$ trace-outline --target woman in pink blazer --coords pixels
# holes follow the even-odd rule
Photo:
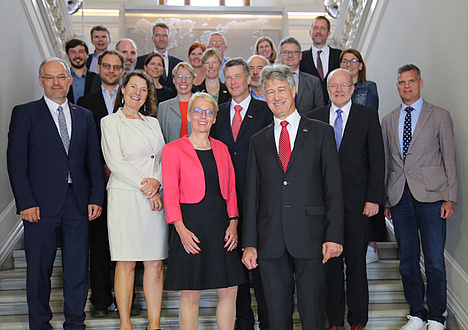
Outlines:
[[[208,93],[195,93],[190,100],[187,118],[192,127],[191,134],[168,144],[163,148],[162,157],[163,189],[167,223],[174,224],[165,283],[165,290],[182,290],[179,306],[179,316],[181,330],[198,328],[199,299],[203,289],[216,289],[218,294],[217,321],[219,329],[234,329],[237,287],[245,281],[239,257],[235,250],[238,244],[237,225],[238,216],[234,170],[227,147],[221,142],[209,137],[210,128],[216,121],[217,104]]]

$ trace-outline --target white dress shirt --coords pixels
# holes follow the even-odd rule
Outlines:
[[[280,119],[274,116],[274,135],[276,147],[279,153],[279,140],[282,128],[281,122],[285,120],[289,123],[286,127],[288,131],[290,139],[291,149],[291,153],[293,150],[295,141],[297,134],[297,132],[301,117],[296,108],[296,110],[285,119]]]
[[[314,64],[317,69],[317,52],[322,49],[322,54],[321,52],[320,57],[322,62],[322,66],[324,77],[327,75],[329,67],[329,63],[330,47],[327,45],[321,49],[317,48],[316,47],[312,45],[311,50],[312,48],[312,56],[314,63]]]
[[[71,141],[72,123],[72,119],[67,99],[63,104],[59,104],[51,100],[44,95],[44,99],[48,107],[55,124],[60,136],[60,132],[58,116],[58,106],[62,106],[64,116],[66,121],[69,138]]]
[[[350,109],[352,105],[352,101],[350,100],[345,106],[341,108],[337,108],[332,102],[330,109],[329,123],[333,128],[337,115],[336,110],[340,109],[344,112],[341,114],[342,118],[342,138],[344,135],[344,133],[347,121],[350,113]]]
[[[240,112],[240,113],[242,120],[243,121],[247,111],[249,105],[252,98],[249,94],[248,97],[239,103],[237,103],[233,100],[231,100],[230,105],[230,122],[232,127],[232,123],[236,110],[235,112],[234,106],[239,105],[243,108],[242,109]]]

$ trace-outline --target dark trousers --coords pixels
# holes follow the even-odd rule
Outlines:
[[[93,305],[98,306],[96,305],[107,307],[111,305],[113,301],[111,277],[111,264],[107,225],[107,194],[106,196],[104,206],[100,217],[90,222],[89,223],[89,240],[90,262],[90,279],[91,295],[90,300]]]
[[[236,305],[237,328],[251,328],[253,329],[255,322],[254,314],[251,307],[250,280],[245,283],[238,286]],[[260,272],[258,268],[251,270],[252,276],[253,286],[258,309],[258,316],[259,328],[262,330],[268,330],[268,316],[262,284]],[[249,271],[244,266],[245,277],[249,279]]]
[[[86,303],[88,291],[88,227],[87,210],[79,210],[73,193],[73,188],[69,188],[63,209],[56,215],[48,217],[41,215],[41,219],[36,223],[31,223],[23,220],[24,228],[24,241],[27,264],[27,298],[30,330],[53,329],[49,322],[52,318],[52,313],[49,304],[51,289],[50,281],[58,244],[60,241],[62,252],[64,310],[65,321],[63,325],[63,329],[85,329],[84,321],[85,317],[84,308]]]
[[[286,250],[279,258],[271,259],[259,259],[259,264],[268,313],[269,328],[272,330],[293,330],[293,325],[294,299],[295,283],[297,287],[297,303],[303,330],[321,330],[325,329],[325,298],[326,294],[325,277],[325,267],[322,263],[322,259],[294,258]]]
[[[400,202],[391,208],[391,212],[394,226],[396,239],[401,252],[400,263],[400,271],[404,288],[405,297],[410,307],[410,315],[419,317],[424,320],[434,320],[444,324],[446,318],[442,315],[446,311],[447,292],[447,285],[444,252],[446,237],[446,220],[440,217],[441,201],[430,203],[422,203],[414,199],[408,187],[406,186]],[[427,281],[427,291],[425,287],[420,270],[420,248],[421,244],[423,249],[425,270]],[[428,310],[423,306],[425,293],[426,294]]]
[[[348,324],[353,325],[360,324],[366,326],[368,319],[368,306],[369,300],[366,267],[366,256],[368,241],[368,218],[360,213],[352,213],[345,210],[344,243],[344,249],[342,255],[336,258],[332,258],[327,262],[328,266],[327,273],[327,293],[326,308],[330,326],[344,326],[345,302],[345,291],[344,262],[346,262],[346,300],[348,308]]]

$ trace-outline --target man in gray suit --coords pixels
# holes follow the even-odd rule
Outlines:
[[[282,64],[287,65],[293,73],[295,82],[297,88],[297,92],[295,96],[295,101],[296,107],[300,114],[307,116],[308,113],[316,108],[323,106],[324,102],[320,79],[312,75],[299,70],[299,66],[302,56],[300,43],[293,37],[285,37],[280,43],[278,48],[279,50],[279,58]]]
[[[400,267],[405,297],[410,307],[409,321],[402,329],[420,330],[426,328],[432,330],[444,329],[446,302],[446,274],[444,256],[444,250],[446,238],[446,222],[454,213],[453,205],[457,199],[457,183],[455,150],[452,119],[448,111],[426,102],[419,96],[423,85],[419,68],[412,64],[407,64],[398,69],[397,88],[403,103],[382,119],[382,129],[386,155],[385,216],[393,221],[397,241],[401,252]],[[420,271],[420,239],[425,259],[425,271],[428,285],[426,290]],[[425,290],[428,310],[424,305]]]

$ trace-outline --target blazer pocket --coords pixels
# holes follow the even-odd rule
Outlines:
[[[446,190],[448,186],[447,179],[445,172],[443,167],[439,166],[429,166],[421,168],[421,172],[425,187],[425,190],[431,192],[441,192]]]
[[[325,214],[325,206],[306,206],[306,214],[309,216],[324,216]]]

